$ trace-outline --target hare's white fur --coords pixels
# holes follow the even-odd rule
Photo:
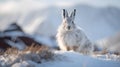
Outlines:
[[[56,38],[57,36],[57,41],[59,46],[61,50],[67,51],[68,50],[72,50],[86,54],[90,54],[93,50],[93,45],[92,44],[86,36],[82,29],[81,29],[75,25],[76,24],[72,21],[74,21],[75,13],[76,10],[73,11],[70,17],[69,17],[67,12],[64,8],[63,13],[63,21],[61,25],[59,26],[57,35]]]

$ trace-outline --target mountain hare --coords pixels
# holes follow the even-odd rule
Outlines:
[[[63,21],[61,25],[59,26],[57,36],[56,35],[57,39],[60,49],[65,51],[69,50],[73,50],[77,52],[79,52],[85,54],[90,54],[93,50],[93,45],[92,44],[88,39],[83,31],[79,28],[78,28],[74,22],[76,10],[75,8],[74,10],[71,14],[70,16],[69,16],[67,11],[64,9],[63,10]]]

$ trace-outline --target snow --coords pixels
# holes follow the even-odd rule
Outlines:
[[[100,59],[107,60],[111,60],[111,59],[115,61],[120,61],[120,56],[118,55],[107,53],[109,54],[99,55],[101,54],[97,55],[91,55],[94,57]]]
[[[111,53],[120,53],[120,48],[119,50],[120,46],[120,32],[117,32],[116,34],[106,38],[104,38],[100,40],[96,41],[97,42],[95,43],[100,45],[97,47],[104,49],[105,49]]]
[[[22,61],[24,62],[14,64],[14,65],[11,66],[13,67],[37,67],[34,65],[38,65],[37,64],[31,61]]]
[[[79,67],[85,67],[83,66],[88,67],[102,67],[100,66],[105,67],[119,67],[120,65],[120,55],[119,57],[119,61],[118,59],[116,60],[112,59],[114,58],[108,58],[104,57],[104,55],[99,56],[101,55],[98,56],[103,58],[98,58],[97,55],[92,56],[91,54],[91,56],[83,55],[82,54],[71,51],[54,51],[54,55],[55,53],[54,57],[55,58],[48,61],[46,61],[42,60],[42,63],[37,63],[31,60],[28,60],[24,61],[26,60],[22,61],[22,60],[18,62],[14,62],[12,65],[12,67],[17,67],[15,66],[20,67],[29,67],[27,66],[32,67],[74,67],[72,66]],[[6,60],[6,61],[8,60],[6,59],[10,57],[7,57],[3,59]],[[0,61],[1,63],[1,60],[3,57],[0,56],[1,57]],[[16,57],[11,56],[15,59]],[[11,63],[9,62],[8,62],[6,63]],[[3,61],[2,63],[4,63]]]
[[[9,36],[13,37],[20,36],[26,36],[23,32],[19,31],[14,31],[10,32],[0,33],[0,37]]]
[[[6,42],[7,43],[11,46],[16,48],[20,50],[22,50],[26,48],[26,44],[22,41],[21,41],[19,38],[17,43],[16,43],[10,40],[5,40]]]
[[[42,43],[44,45],[54,48],[58,47],[56,41],[55,37],[51,37],[39,35],[35,34],[37,35],[32,35],[25,33],[21,31],[15,30],[16,31],[2,32],[0,33],[0,37],[4,37],[8,36],[12,38],[12,41],[9,40],[5,40],[7,44],[8,43],[10,46],[15,47],[21,50],[25,48],[26,46],[27,45],[18,38],[16,37],[24,36],[22,37],[26,36],[24,37],[29,37],[33,39],[37,42]],[[9,30],[14,29],[18,29],[14,26],[11,26],[5,30],[8,30],[11,29]],[[15,43],[13,41],[14,41],[16,40],[19,42]]]
[[[56,39],[51,37],[44,36],[40,35],[42,36],[38,35],[33,35],[33,37],[35,40],[36,41],[46,45],[46,46],[53,47],[58,47],[57,42],[56,44]]]
[[[112,61],[107,61],[107,59],[105,60],[100,59],[99,61],[99,59],[88,56],[85,56],[78,53],[72,52],[59,52],[58,50],[57,54],[61,54],[59,55],[63,56],[62,60],[58,60],[54,62],[49,62],[50,66],[51,67],[74,67],[72,66],[79,67],[85,67],[83,66],[88,67],[102,67],[100,66],[105,67],[111,67],[116,66],[114,67],[119,67],[120,63],[120,62]],[[46,67],[48,67],[47,65]]]
[[[73,6],[69,7],[65,7],[70,12],[75,8],[76,8],[77,12],[75,19],[75,23],[85,30],[85,32],[89,38],[90,40],[95,41],[103,38],[106,37],[110,36],[115,33],[119,31],[120,29],[119,23],[120,19],[119,20],[120,14],[120,9],[116,7],[111,6],[105,7],[97,7],[84,4],[76,4]],[[32,7],[33,5],[26,6],[26,10],[24,10],[19,13],[11,13],[11,15],[8,11],[8,14],[2,15],[1,16],[0,23],[1,21],[0,29],[4,29],[6,26],[14,21],[18,21],[17,22],[25,31],[26,32],[30,34],[39,34],[47,36],[55,36],[57,31],[58,26],[59,26],[62,21],[62,15],[61,17],[62,8],[64,8],[64,7],[52,6],[46,7],[48,8],[39,9],[38,7],[42,7],[43,6],[38,6],[37,8]],[[37,6],[38,2],[36,5],[35,3],[37,2],[32,3]],[[24,5],[21,3],[19,3],[19,5]],[[27,8],[31,8],[31,10],[27,9]],[[21,8],[20,8],[21,10],[23,9]],[[27,4],[27,1],[26,2]]]

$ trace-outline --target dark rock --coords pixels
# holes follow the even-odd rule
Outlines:
[[[12,23],[7,29],[2,32],[10,32],[15,31],[19,31],[23,32],[22,28],[16,23]]]
[[[4,50],[8,50],[6,49],[13,47],[9,45],[11,44],[9,43],[5,40],[11,41],[13,45],[17,45],[15,44],[18,43],[23,42],[26,46],[30,46],[34,44],[35,45],[43,46],[42,45],[42,43],[40,43],[34,40],[32,37],[28,36],[28,34],[24,33],[24,32],[20,26],[15,23],[14,23],[10,25],[7,29],[2,32],[0,32],[0,49]],[[20,33],[24,35],[14,35],[18,32],[18,33],[21,32],[23,33]],[[12,31],[12,35],[13,36],[9,35]],[[15,33],[14,34],[14,32],[15,32]],[[7,34],[7,35],[6,36],[6,34]]]

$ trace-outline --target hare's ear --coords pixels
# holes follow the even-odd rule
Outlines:
[[[63,10],[63,18],[64,18],[68,17],[68,13],[64,8]]]
[[[75,19],[76,9],[73,9],[75,10],[71,13],[70,17],[74,20]]]

